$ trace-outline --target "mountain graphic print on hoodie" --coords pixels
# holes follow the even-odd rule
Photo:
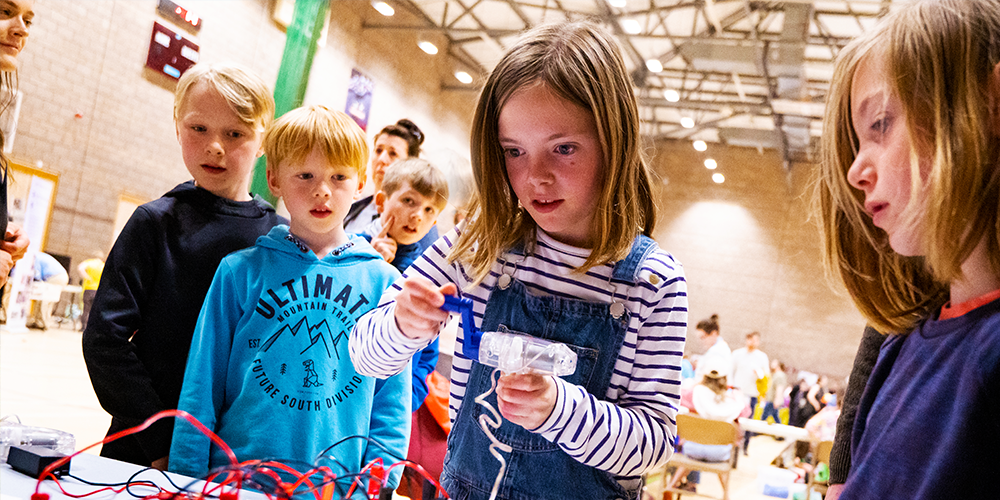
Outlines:
[[[372,437],[397,456],[406,455],[410,418],[410,370],[384,380],[357,375],[349,356],[347,339],[357,319],[376,305],[383,292],[400,274],[361,238],[352,238],[350,246],[319,259],[312,251],[302,249],[283,224],[258,239],[255,246],[229,255],[222,261],[205,301],[194,334],[179,405],[220,436],[232,448],[239,460],[271,458],[314,463],[321,452],[346,437]],[[168,469],[193,477],[204,477],[210,469],[229,464],[225,454],[185,420],[176,419]],[[373,459],[381,456],[387,465],[397,460],[364,438],[347,440],[326,453],[337,460],[324,462],[339,476],[356,472]],[[390,479],[393,487],[398,480],[398,472]]]

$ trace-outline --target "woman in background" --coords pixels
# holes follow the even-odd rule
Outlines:
[[[0,112],[6,111],[17,92],[17,58],[25,43],[34,14],[32,10],[34,0],[5,0],[0,7],[0,88],[3,101],[0,105]],[[15,262],[24,256],[29,242],[27,237],[18,226],[8,223],[7,189],[9,172],[9,160],[3,151],[6,138],[0,129],[0,232],[5,236],[0,244],[0,286],[4,285]]]
[[[726,372],[730,368],[722,360],[710,358],[701,362],[705,364],[703,377],[693,389],[692,402],[698,416],[705,419],[734,422],[748,409],[748,401],[740,391],[729,389]],[[677,449],[681,453],[691,458],[708,462],[725,462],[731,460],[732,445],[708,445],[690,441],[679,440]],[[694,492],[700,476],[696,470],[688,474],[688,470],[680,465],[668,481],[668,488]]]
[[[361,233],[371,222],[379,216],[374,200],[374,194],[381,190],[386,168],[393,163],[413,157],[417,157],[420,153],[420,147],[424,140],[423,132],[411,121],[407,119],[401,119],[395,124],[386,126],[375,136],[374,151],[371,157],[371,172],[374,189],[373,194],[353,203],[344,222],[345,231],[349,234]],[[439,235],[435,228],[425,237],[429,240],[425,248],[435,241]]]

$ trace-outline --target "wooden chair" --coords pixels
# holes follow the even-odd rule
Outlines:
[[[821,463],[825,463],[829,466],[833,442],[831,441],[823,441],[818,443],[816,451],[813,456],[813,472],[810,474],[806,497],[807,499],[811,499],[812,491],[817,491],[825,496],[828,485],[826,481],[820,482],[816,480],[816,467]]]
[[[690,458],[678,452],[671,457],[668,464],[684,468],[688,470],[696,470],[711,473],[718,475],[723,491],[722,500],[729,500],[728,484],[730,473],[735,467],[739,449],[742,439],[735,423],[731,422],[711,420],[688,414],[677,415],[677,429],[678,437],[685,440],[707,445],[732,445],[730,460],[723,462],[707,462]],[[666,487],[664,491],[673,493],[677,499],[684,494],[692,495],[691,491]],[[671,483],[668,479],[666,485]]]

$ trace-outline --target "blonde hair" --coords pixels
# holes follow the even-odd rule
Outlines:
[[[830,273],[839,276],[861,312],[877,330],[904,333],[948,300],[948,284],[962,276],[961,265],[981,241],[985,241],[993,272],[1000,275],[1000,174],[997,159],[1000,148],[996,134],[995,109],[990,109],[989,78],[1000,59],[1000,1],[932,0],[907,5],[883,19],[875,29],[844,48],[838,56],[824,120],[821,172],[817,200],[823,230],[825,262]],[[847,173],[858,154],[858,136],[852,126],[850,95],[855,72],[867,60],[881,61],[891,92],[901,100],[911,145],[910,160],[914,187],[908,209],[920,220],[922,257],[904,257],[891,250],[886,233],[876,227],[864,209],[864,194],[848,184]],[[925,185],[920,185],[919,161],[925,161]]]
[[[10,71],[0,71],[0,104],[0,114],[5,113],[8,109],[15,101],[18,88],[18,72],[16,68]],[[4,131],[0,128],[0,180],[6,184],[10,184],[10,178],[9,159],[3,151],[7,140]],[[1,225],[6,227],[6,221]]]
[[[655,212],[648,169],[640,150],[640,122],[632,84],[617,43],[604,29],[590,22],[578,21],[539,26],[525,33],[503,57],[486,82],[475,113],[471,138],[471,158],[476,187],[469,204],[470,221],[449,256],[451,263],[458,259],[470,265],[476,284],[484,279],[495,259],[505,251],[521,243],[529,252],[535,244],[537,227],[529,215],[521,209],[506,172],[504,154],[498,136],[498,118],[505,104],[517,91],[542,82],[559,96],[593,113],[603,154],[604,180],[590,232],[593,237],[593,249],[578,271],[624,258],[637,234],[651,235],[655,224]]]
[[[418,192],[425,197],[434,198],[436,207],[440,212],[447,205],[449,194],[449,186],[445,176],[442,171],[424,159],[411,158],[404,160],[398,161],[387,167],[381,189],[388,197],[402,187],[404,183],[408,183]]]
[[[266,132],[263,143],[263,147],[267,160],[267,170],[276,173],[280,164],[287,161],[298,162],[304,160],[314,148],[319,147],[331,164],[353,167],[358,173],[359,179],[365,178],[369,152],[366,135],[353,119],[343,112],[331,110],[321,105],[312,105],[294,109],[279,118]]]
[[[274,119],[275,103],[270,90],[262,79],[250,71],[230,63],[199,63],[188,69],[180,78],[175,89],[174,110],[173,109],[174,120],[177,121],[190,89],[195,83],[203,81],[220,93],[243,123],[254,129],[259,133],[263,133]]]

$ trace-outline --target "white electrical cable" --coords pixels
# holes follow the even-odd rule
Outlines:
[[[480,415],[478,420],[481,428],[492,443],[489,448],[490,453],[500,462],[500,468],[496,479],[493,486],[489,500],[495,500],[498,492],[499,486],[505,472],[506,464],[504,457],[500,454],[500,450],[509,453],[512,451],[512,447],[499,441],[493,434],[489,428],[496,430],[501,424],[502,418],[498,411],[487,402],[486,398],[495,391],[497,384],[497,376],[501,370],[496,369],[490,374],[491,384],[491,388],[486,392],[474,399],[475,402],[483,406],[493,418],[492,421],[486,413]]]
[[[486,413],[480,415],[478,420],[481,428],[492,443],[489,448],[489,452],[500,462],[500,468],[492,489],[489,500],[495,500],[506,468],[506,459],[500,454],[501,450],[508,453],[512,452],[512,447],[499,441],[494,435],[490,429],[497,430],[502,423],[502,415],[487,402],[486,398],[496,390],[500,369],[496,367],[490,375],[491,385],[489,390],[473,400],[482,406],[492,415],[492,421]],[[552,346],[539,352],[531,359],[521,364],[521,369],[514,373],[543,373],[528,367],[543,355],[550,351]],[[523,356],[523,349],[516,350],[518,356]]]

